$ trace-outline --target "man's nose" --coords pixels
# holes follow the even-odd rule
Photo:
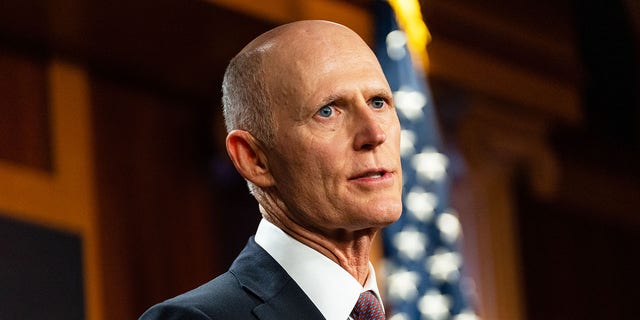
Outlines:
[[[386,134],[381,125],[380,119],[381,115],[377,114],[375,110],[368,105],[365,106],[359,108],[358,116],[354,120],[354,126],[356,129],[355,133],[354,146],[354,150],[372,150],[386,141]]]

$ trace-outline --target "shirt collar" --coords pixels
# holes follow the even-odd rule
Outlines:
[[[291,237],[277,227],[266,220],[262,218],[255,236],[255,241],[276,260],[306,294],[327,320],[347,320],[362,291],[372,290],[380,301],[380,296],[376,281],[375,271],[371,263],[369,263],[369,274],[364,287],[350,274],[335,262],[322,254]]]

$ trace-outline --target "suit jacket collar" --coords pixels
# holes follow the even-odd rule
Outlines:
[[[281,266],[263,249],[256,243],[252,237],[230,268],[230,272],[234,274],[244,289],[261,299],[262,303],[254,308],[253,313],[260,319],[305,319],[320,320],[325,318],[298,285],[291,278]]]

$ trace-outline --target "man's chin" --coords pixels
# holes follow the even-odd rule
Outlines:
[[[385,227],[395,222],[400,218],[401,214],[401,212],[396,215],[392,216],[391,218],[386,221],[383,222],[384,225],[381,227]]]
[[[377,214],[374,215],[374,218],[371,219],[371,223],[375,225],[375,227],[379,228],[383,228],[395,222],[400,218],[402,211],[402,205],[397,205],[399,206],[394,206],[386,208],[382,210],[376,210]]]

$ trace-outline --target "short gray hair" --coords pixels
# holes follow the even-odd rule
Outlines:
[[[222,95],[223,111],[227,132],[238,129],[247,131],[262,143],[269,144],[273,141],[273,118],[271,110],[271,96],[267,87],[262,54],[259,50],[251,50],[247,52],[241,52],[231,60],[225,72],[222,87]]]

